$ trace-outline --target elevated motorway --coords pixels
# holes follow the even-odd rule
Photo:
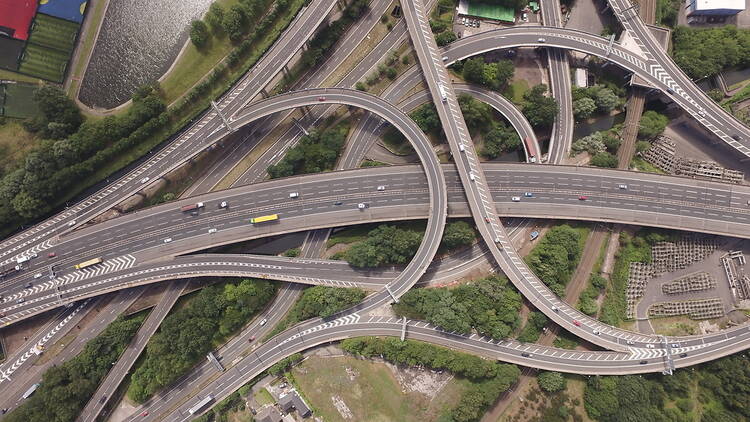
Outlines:
[[[427,179],[419,165],[359,169],[281,179],[204,195],[146,209],[71,233],[54,248],[59,255],[51,260],[35,262],[36,266],[17,277],[6,280],[0,291],[6,298],[0,323],[15,321],[54,306],[127,286],[140,276],[143,283],[165,280],[169,271],[182,276],[212,274],[190,266],[192,257],[183,257],[186,267],[170,267],[173,263],[163,258],[251,239],[313,229],[371,222],[428,218],[430,209]],[[694,180],[688,178],[585,167],[496,163],[484,163],[483,167],[492,199],[500,215],[526,217],[580,219],[643,225],[750,238],[750,187]],[[451,217],[469,216],[466,197],[452,165],[442,165],[449,201],[448,212]],[[123,256],[132,256],[134,265],[75,271],[70,266],[94,256],[103,256],[106,264]],[[266,267],[237,266],[232,274],[230,264],[225,265],[226,275],[249,276],[278,275],[271,258],[265,258]],[[260,226],[249,225],[249,217],[278,212],[279,222]],[[53,263],[59,272],[56,281],[37,281],[31,278],[36,271],[46,274]],[[205,206],[196,217],[180,212],[179,206],[204,201]],[[132,274],[144,270],[150,261],[156,265],[148,273]],[[284,280],[317,284],[314,280],[279,278]],[[220,201],[229,201],[229,210],[217,208]],[[368,203],[370,208],[359,210],[357,203]],[[28,282],[36,283],[32,289],[22,288]],[[289,198],[290,192],[298,192],[299,198]],[[124,279],[114,278],[119,274],[131,274]],[[57,287],[60,291],[62,302],[56,299]],[[322,269],[322,273],[326,279],[331,274]],[[365,276],[356,282],[366,284]],[[14,303],[21,298],[27,299],[24,303]],[[377,186],[385,186],[385,191],[378,191]],[[303,271],[297,275],[310,276]]]
[[[151,183],[212,145],[218,139],[210,137],[219,131],[221,139],[231,131],[224,127],[223,118],[235,114],[260,93],[265,87],[307,41],[309,37],[326,17],[336,3],[332,0],[313,0],[301,11],[288,27],[255,66],[218,100],[216,109],[210,109],[194,121],[162,149],[131,171],[74,205],[36,225],[0,243],[0,266],[6,264],[19,254],[27,255],[47,249],[52,238],[80,225],[113,207],[121,201],[143,189],[146,178]]]

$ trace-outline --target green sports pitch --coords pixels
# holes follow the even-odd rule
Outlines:
[[[515,16],[514,9],[498,5],[471,1],[468,5],[468,15],[509,22],[514,22]]]

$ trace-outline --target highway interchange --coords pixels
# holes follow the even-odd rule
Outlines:
[[[745,187],[696,182],[678,178],[649,180],[653,176],[601,174],[599,183],[591,183],[591,173],[562,185],[557,168],[544,175],[521,165],[493,174],[478,162],[446,74],[442,57],[449,56],[447,63],[493,49],[521,46],[552,46],[606,57],[664,90],[719,138],[747,157],[747,129],[722,111],[706,115],[704,110],[718,108],[678,70],[665,54],[645,47],[645,59],[615,45],[608,54],[606,39],[570,30],[526,27],[491,31],[457,41],[442,52],[436,48],[421,4],[406,2],[405,19],[451,146],[459,171],[439,167],[431,147],[414,123],[384,99],[344,90],[305,90],[270,98],[245,107],[265,85],[262,78],[246,76],[236,90],[230,90],[218,106],[229,118],[231,130],[269,114],[295,107],[341,102],[377,113],[402,130],[418,152],[423,167],[399,167],[397,176],[379,175],[389,187],[385,192],[375,192],[372,180],[341,195],[324,196],[323,187],[333,190],[331,180],[341,181],[338,174],[323,175],[317,186],[299,178],[263,183],[271,191],[283,185],[284,191],[267,199],[254,192],[252,201],[242,201],[239,190],[208,194],[206,201],[215,201],[222,196],[236,195],[229,210],[208,209],[187,223],[174,225],[176,218],[185,219],[176,208],[197,198],[145,210],[74,232],[67,233],[142,188],[143,176],[154,180],[221,139],[229,132],[215,112],[208,113],[184,134],[142,166],[80,204],[0,244],[0,254],[7,264],[14,255],[56,250],[62,267],[89,257],[97,236],[104,240],[96,252],[119,260],[119,268],[111,267],[112,274],[130,271],[134,285],[140,282],[131,274],[143,265],[157,265],[156,260],[248,238],[287,232],[367,221],[380,221],[430,217],[425,237],[415,259],[389,285],[340,318],[322,324],[313,320],[278,336],[275,344],[268,342],[256,349],[257,359],[243,358],[222,380],[221,386],[214,389],[221,398],[273,361],[313,345],[355,335],[400,335],[400,322],[374,320],[365,313],[400,296],[425,273],[437,247],[447,215],[473,216],[481,234],[503,269],[529,300],[568,330],[573,317],[585,321],[584,326],[571,331],[592,342],[617,351],[606,355],[566,356],[557,351],[534,351],[531,359],[521,358],[518,351],[534,345],[496,345],[483,339],[458,337],[412,321],[408,327],[410,337],[437,342],[528,366],[582,373],[633,373],[662,370],[665,364],[660,358],[643,365],[636,362],[646,350],[626,347],[624,341],[631,338],[643,343],[657,343],[657,339],[607,327],[586,318],[549,295],[516,255],[496,215],[550,216],[628,222],[742,236],[750,232],[747,226],[749,193]],[[674,360],[678,368],[744,349],[748,334],[740,328],[719,335],[679,341],[690,357]],[[308,34],[303,31],[320,23],[304,11],[258,65],[279,66],[281,53],[272,50],[295,51]],[[248,236],[247,216],[272,209],[283,209],[281,224],[264,227]],[[3,291],[14,295],[33,273],[30,269],[24,276],[2,282]],[[649,33],[639,32],[638,17],[625,19],[645,46],[655,45]],[[63,286],[63,293],[106,276],[96,274]],[[354,180],[372,178],[377,169],[350,171]],[[36,306],[33,299],[3,312],[19,312]],[[184,408],[171,409],[167,420],[183,420]],[[534,192],[534,197],[515,203],[509,199],[523,192]],[[210,224],[221,229],[215,241],[205,232]],[[364,213],[353,206],[367,198],[371,206]],[[160,281],[180,268],[160,268]],[[627,192],[619,192],[616,179],[628,180]],[[312,2],[320,10],[329,10],[334,3]],[[289,200],[288,190],[301,192],[300,201]],[[666,78],[651,62],[657,61],[669,71]],[[34,271],[47,265],[33,261]],[[162,243],[166,235],[174,238],[169,244]],[[577,198],[584,193],[590,197],[584,202]],[[526,172],[532,173],[528,179],[517,176]],[[614,10],[625,10],[613,0]],[[357,183],[344,182],[347,190]],[[216,265],[227,270],[227,261]],[[622,221],[629,211],[631,221]],[[107,291],[120,287],[114,282]],[[264,257],[247,257],[250,262]],[[630,180],[645,178],[640,184]]]

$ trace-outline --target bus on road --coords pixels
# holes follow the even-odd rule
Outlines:
[[[270,214],[272,215],[268,215],[259,217],[255,217],[250,219],[250,223],[255,224],[272,221],[278,220],[278,214]]]
[[[103,262],[102,258],[98,257],[100,258],[96,258],[85,261],[74,266],[74,268],[80,270],[100,263]]]
[[[26,399],[33,395],[34,393],[40,385],[40,383],[37,383],[33,385],[22,395],[22,399]]]
[[[213,396],[212,395],[208,395],[187,411],[192,415],[198,412],[213,400]]]

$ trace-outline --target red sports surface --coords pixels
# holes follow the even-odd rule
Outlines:
[[[21,40],[27,40],[29,33],[29,28],[36,11],[37,5],[37,0],[0,0],[0,27],[10,28],[12,33],[12,37]],[[5,32],[1,28],[0,32]]]

